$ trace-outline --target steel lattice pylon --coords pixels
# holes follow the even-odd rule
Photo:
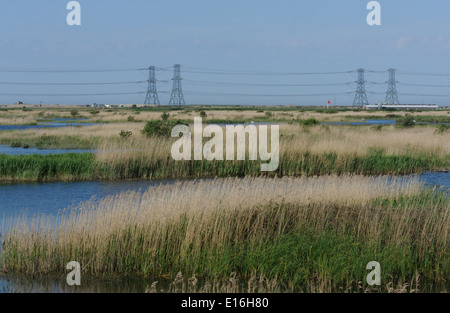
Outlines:
[[[369,104],[368,101],[365,88],[365,82],[364,74],[365,70],[361,68],[357,70],[358,74],[358,78],[356,82],[357,83],[357,87],[353,104],[353,106],[357,106],[362,107]]]
[[[174,70],[173,85],[172,92],[170,100],[169,105],[185,105],[185,102],[182,89],[181,80],[182,80],[181,75],[180,69],[181,65],[177,64],[175,65],[174,66]]]
[[[149,67],[149,73],[148,86],[146,98],[144,104],[149,104],[160,105],[160,103],[156,87],[156,82],[157,82],[155,74],[155,68],[156,67],[153,66]]]
[[[388,104],[399,104],[399,101],[396,86],[397,81],[395,76],[395,72],[396,70],[392,68],[388,70],[389,74],[389,78],[387,82],[388,86],[388,90],[386,94],[386,97],[385,102]]]

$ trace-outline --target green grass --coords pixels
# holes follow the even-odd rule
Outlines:
[[[92,136],[88,138],[83,138],[79,136],[73,135],[56,136],[44,134],[38,137],[21,138],[19,143],[17,138],[0,138],[0,144],[7,145],[18,142],[20,146],[27,145],[31,147],[35,147],[39,149],[93,149],[98,146],[99,142],[101,142],[102,138],[96,136]]]
[[[58,155],[22,155],[16,156],[4,155],[0,155],[0,181],[13,181],[17,182],[36,181],[55,181],[60,180],[64,181],[73,180],[81,180],[92,179],[94,176],[94,154],[81,154],[69,153]]]
[[[0,155],[0,182],[63,181],[92,180],[154,179],[177,178],[225,177],[232,176],[243,177],[249,175],[255,176],[266,175],[260,169],[260,161],[175,161],[170,157],[146,161],[136,158],[121,162],[101,162],[97,161],[94,154],[86,153],[71,153],[58,155],[22,155],[18,156]],[[342,175],[347,173],[369,175],[390,174],[394,175],[418,173],[450,167],[450,156],[439,158],[427,155],[410,156],[406,155],[395,156],[391,155],[385,155],[380,151],[374,150],[365,156],[350,155],[346,156],[339,156],[335,153],[328,153],[317,155],[308,153],[288,156],[281,155],[278,169],[268,175],[287,176],[312,176],[334,174]]]
[[[418,123],[450,123],[450,116],[435,116],[429,115],[431,116],[414,115],[414,120]]]

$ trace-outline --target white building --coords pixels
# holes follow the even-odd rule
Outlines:
[[[368,110],[372,110],[377,109],[379,110],[384,109],[408,110],[434,110],[439,109],[439,106],[435,104],[384,104],[378,103],[380,104],[372,105],[365,105],[364,108]]]

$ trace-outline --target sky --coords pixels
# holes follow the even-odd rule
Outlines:
[[[442,105],[450,105],[450,19],[450,0],[421,1],[417,0],[381,0],[381,26],[369,26],[366,21],[368,13],[366,0],[333,0],[311,1],[289,0],[134,0],[130,1],[106,0],[79,0],[81,7],[81,26],[69,26],[66,21],[67,13],[67,0],[49,0],[43,1],[15,0],[0,2],[0,104],[11,104],[17,101],[34,104],[93,104],[139,104],[144,102],[147,88],[148,66],[155,66],[161,104],[168,105],[172,88],[173,64],[180,64],[184,94],[186,104],[324,105],[330,100],[335,105],[352,105],[354,96],[358,68],[364,68],[367,94],[370,103],[384,102],[387,89],[388,69],[395,68],[400,103],[432,103]]]

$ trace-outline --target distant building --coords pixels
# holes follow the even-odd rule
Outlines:
[[[376,109],[380,110],[385,109],[406,110],[434,110],[439,109],[439,106],[435,104],[384,104],[378,103],[380,104],[372,105],[365,105],[364,108],[368,110],[376,110]]]
[[[22,101],[19,101],[15,102],[15,105],[23,105],[23,102]]]

